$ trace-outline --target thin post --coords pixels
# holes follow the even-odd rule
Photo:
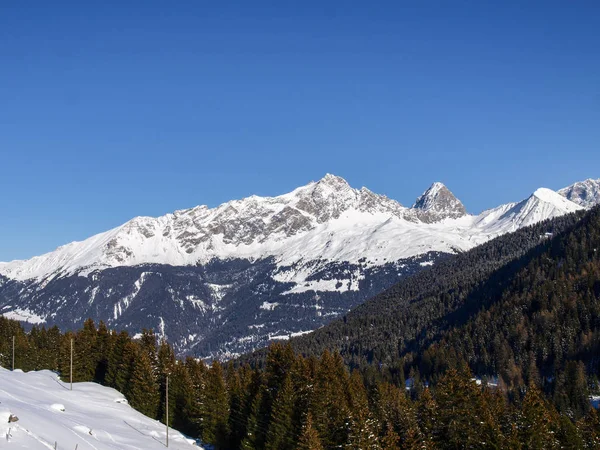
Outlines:
[[[16,370],[15,369],[15,336],[13,336],[12,339],[12,371]]]
[[[168,426],[169,420],[169,392],[168,394],[169,386],[169,375],[167,375],[166,380],[166,447],[170,446],[169,445],[169,424]]]
[[[72,392],[73,374],[73,338],[71,338],[70,343],[70,389]]]

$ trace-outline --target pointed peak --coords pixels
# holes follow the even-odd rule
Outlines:
[[[336,185],[349,185],[347,181],[343,178],[326,172],[325,176],[318,181],[317,184]]]
[[[466,210],[464,206],[444,184],[440,182],[434,182],[422,195],[418,197],[412,208],[417,211],[421,220],[428,223],[435,222],[448,218],[457,218],[466,215]]]
[[[532,196],[536,197],[541,200],[546,201],[552,200],[553,198],[557,198],[557,195],[559,198],[559,194],[554,191],[550,189],[541,187],[536,190],[532,195]]]
[[[443,189],[448,190],[446,186],[441,182],[434,182],[422,195],[422,196],[429,195],[434,195],[440,191],[445,190]]]

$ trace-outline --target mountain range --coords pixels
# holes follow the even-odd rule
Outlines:
[[[180,353],[189,353],[204,357],[228,357],[266,345],[273,340],[308,333],[406,277],[453,254],[464,252],[493,238],[545,220],[584,209],[600,203],[600,180],[587,180],[557,191],[541,188],[522,201],[499,206],[476,215],[468,214],[465,207],[442,182],[431,185],[410,208],[365,188],[353,189],[343,178],[330,175],[277,197],[252,197],[228,202],[212,209],[202,205],[156,218],[138,217],[114,229],[27,260],[0,263],[0,311],[4,316],[28,322],[70,328],[78,327],[87,317],[104,321],[112,328],[121,328],[136,334],[149,327],[168,339]]]

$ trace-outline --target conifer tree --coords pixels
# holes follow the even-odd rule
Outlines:
[[[268,432],[266,438],[266,444],[265,448],[268,450],[282,450],[293,449],[294,435],[293,423],[294,403],[294,394],[291,381],[291,377],[287,376],[284,380],[273,405]]]
[[[190,423],[194,430],[193,435],[198,436],[203,436],[203,431],[206,390],[206,379],[207,369],[205,365],[202,361],[198,361],[188,356],[185,361],[185,366],[190,378],[191,384],[193,389],[189,416]]]
[[[163,422],[165,421],[167,412],[165,411],[166,403],[166,378],[174,372],[176,361],[175,355],[173,350],[167,342],[163,338],[159,345],[157,355],[157,369],[156,374],[159,387],[160,399],[158,413],[159,420]],[[173,419],[175,404],[175,389],[169,389],[169,423],[173,423]]]
[[[126,384],[130,374],[129,373],[133,357],[132,353],[133,347],[127,331],[122,331],[115,337],[108,359],[107,373],[105,379],[107,385],[112,387],[123,393],[125,392]]]
[[[485,427],[486,416],[484,412],[480,391],[472,380],[469,373],[465,370],[458,371],[450,368],[441,379],[435,389],[436,400],[439,408],[439,419],[434,432],[438,444],[448,448],[456,448],[463,446],[468,448],[483,445],[490,445],[488,431]]]
[[[202,439],[206,442],[214,445],[219,449],[223,449],[227,448],[227,440],[229,431],[228,427],[229,413],[229,401],[222,366],[218,361],[214,361],[207,373],[206,382],[205,404],[203,411],[203,428]]]
[[[96,346],[97,332],[95,324],[92,319],[87,319],[84,323],[83,328],[76,333],[74,337],[73,360],[73,381],[93,381],[95,377],[97,363],[99,356],[96,351]],[[70,341],[69,346],[70,349]]]
[[[158,368],[157,357],[157,347],[156,336],[153,330],[143,328],[141,336],[139,340],[139,345],[142,352],[146,353],[151,364],[153,372],[156,376]]]
[[[400,437],[398,435],[395,431],[393,426],[390,422],[385,425],[385,434],[383,437],[381,442],[383,450],[396,450],[400,449],[399,445],[400,441]]]
[[[128,400],[131,406],[151,418],[156,418],[160,398],[158,388],[149,357],[146,352],[141,352],[136,356],[132,375],[129,382],[129,387],[127,391]]]
[[[343,445],[348,441],[348,419],[350,415],[347,398],[345,390],[349,381],[348,373],[339,354],[333,355],[326,350],[320,359],[314,381],[310,410],[312,414],[312,424],[319,434],[323,445],[328,448]]]
[[[175,428],[189,435],[193,435],[195,431],[194,426],[191,420],[192,414],[192,406],[194,398],[194,388],[190,374],[182,361],[175,365],[171,376],[170,389],[170,393],[173,392],[172,396],[174,400],[173,415],[169,423]]]
[[[113,341],[111,334],[103,321],[99,321],[95,342],[92,347],[92,353],[96,358],[96,362],[94,380],[100,384],[104,384],[106,380],[106,376],[108,368],[108,361]]]
[[[265,425],[261,420],[260,412],[263,401],[265,388],[263,384],[259,389],[256,395],[252,401],[245,425],[246,433],[240,447],[243,450],[253,450],[263,448],[264,444],[263,439]],[[235,410],[231,412],[235,415]]]
[[[417,402],[417,417],[419,429],[421,430],[425,437],[427,448],[433,447],[435,439],[440,437],[435,434],[439,427],[439,415],[440,413],[439,408],[429,388],[425,388],[421,394]]]
[[[539,449],[554,448],[558,446],[555,436],[555,430],[554,415],[550,407],[544,399],[541,391],[536,387],[530,387],[527,391],[521,407],[518,426],[519,430],[519,440],[525,448]]]
[[[577,427],[584,443],[584,448],[591,449],[600,448],[600,414],[593,407],[584,418],[580,419],[577,423]]]
[[[378,448],[378,442],[377,438],[378,434],[376,424],[370,412],[367,395],[362,379],[358,371],[353,371],[348,387],[349,407],[350,414],[348,442],[344,446],[349,449],[373,449]]]
[[[313,426],[312,416],[309,411],[306,420],[301,432],[299,440],[297,450],[323,450],[324,448],[322,444],[318,434],[316,430]]]

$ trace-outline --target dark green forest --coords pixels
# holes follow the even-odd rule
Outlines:
[[[163,421],[167,414],[174,427],[220,449],[362,449],[495,448],[499,449],[600,448],[600,416],[590,405],[589,394],[597,393],[600,370],[600,207],[585,214],[566,216],[501,237],[471,251],[449,259],[402,282],[333,323],[309,335],[225,364],[214,361],[210,366],[191,358],[178,360],[167,342],[157,342],[153,332],[146,329],[139,340],[88,320],[80,331],[62,334],[57,328],[35,328],[26,333],[19,323],[0,317],[0,365],[10,368],[11,338],[16,335],[16,367],[25,370],[52,369],[68,379],[71,338],[75,341],[74,381],[94,381],[120,390],[137,410]],[[164,410],[166,374],[170,374],[169,411]]]

